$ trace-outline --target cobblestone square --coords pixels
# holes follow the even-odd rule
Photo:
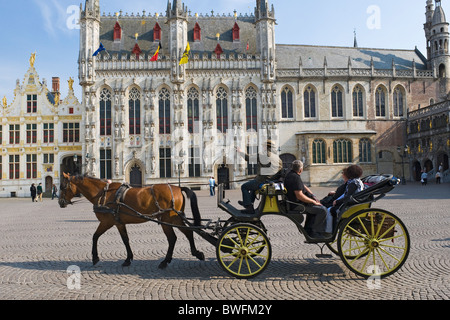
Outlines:
[[[184,235],[177,231],[178,238],[172,262],[166,270],[157,269],[159,262],[165,257],[168,242],[159,225],[152,223],[128,226],[130,241],[134,254],[134,260],[130,267],[121,267],[126,255],[125,248],[116,229],[111,229],[99,239],[100,262],[92,267],[91,256],[92,236],[98,224],[90,204],[85,199],[66,209],[60,209],[56,200],[44,199],[43,203],[32,203],[30,199],[0,199],[0,300],[211,300],[446,300],[450,297],[450,184],[420,186],[417,182],[397,187],[384,198],[375,203],[373,207],[389,210],[400,218],[407,226],[411,239],[411,250],[405,265],[395,274],[382,280],[378,288],[368,287],[368,282],[347,270],[339,257],[320,259],[315,256],[320,252],[318,245],[304,244],[304,239],[288,219],[276,216],[263,217],[263,221],[267,228],[273,251],[271,263],[265,271],[254,279],[241,280],[230,277],[221,268],[216,259],[215,248],[196,235],[197,248],[205,253],[206,261],[200,261],[191,256],[188,243]],[[217,208],[215,197],[210,197],[208,191],[197,191],[202,218],[226,219],[228,214]],[[240,194],[239,190],[227,191],[227,196],[236,207]],[[317,195],[324,196],[329,188],[312,188]],[[74,276],[79,276],[79,288],[70,285]],[[68,273],[68,270],[79,270],[78,274]],[[190,215],[190,208],[188,204],[186,215]]]

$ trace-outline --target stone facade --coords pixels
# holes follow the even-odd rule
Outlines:
[[[51,194],[51,189],[53,184],[57,185],[59,190],[61,172],[75,173],[82,171],[82,148],[81,141],[84,134],[81,129],[82,113],[82,107],[74,94],[73,85],[74,81],[69,78],[69,91],[66,97],[62,98],[59,89],[59,77],[52,78],[52,90],[47,89],[47,80],[40,81],[38,73],[34,66],[36,55],[32,54],[29,68],[24,77],[23,81],[17,80],[16,88],[14,92],[14,100],[10,105],[4,97],[0,111],[0,139],[1,145],[0,164],[1,168],[0,185],[0,197],[30,197],[30,187],[32,183],[38,184],[42,183],[44,193]]]
[[[265,0],[257,0],[254,14],[241,15],[193,14],[180,0],[168,1],[166,15],[132,14],[101,15],[99,0],[87,0],[81,15],[79,77],[83,92],[83,125],[87,136],[82,140],[86,172],[99,177],[138,185],[178,181],[207,184],[208,177],[214,175],[219,182],[244,180],[254,172],[235,152],[235,146],[254,154],[268,138],[275,142],[274,152],[278,152],[287,167],[295,158],[305,161],[304,180],[314,185],[339,182],[342,169],[352,163],[361,164],[365,174],[390,173],[402,177],[405,164],[397,148],[406,144],[406,122],[408,111],[447,99],[449,62],[447,49],[448,27],[440,2],[427,1],[425,31],[427,46],[427,58],[418,50],[377,49],[353,47],[328,47],[275,44],[275,9]],[[179,65],[180,60],[188,44],[190,48],[189,63]],[[150,60],[161,44],[158,61]],[[92,56],[102,43],[106,50]],[[406,165],[406,179],[411,179],[410,168]]]

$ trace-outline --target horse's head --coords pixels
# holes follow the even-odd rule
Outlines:
[[[69,175],[70,174],[63,173],[63,177],[65,177],[61,180],[60,191],[60,195],[59,200],[58,202],[61,208],[66,208],[69,204],[73,204],[71,200],[73,199],[75,195],[79,193],[75,184],[71,182],[74,178]]]

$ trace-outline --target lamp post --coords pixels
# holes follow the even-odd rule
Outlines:
[[[408,147],[406,144],[403,148],[399,146],[397,149],[398,153],[401,155],[402,161],[402,176],[401,181],[402,185],[406,185],[405,173],[405,169],[404,158],[405,158],[408,151]]]

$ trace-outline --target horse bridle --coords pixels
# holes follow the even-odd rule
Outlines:
[[[76,201],[68,200],[64,197],[60,197],[63,195],[60,195],[59,200],[60,201],[62,201],[64,205],[72,205],[76,203],[77,202],[81,201],[81,199]],[[64,192],[64,196],[67,190],[67,189],[71,189],[71,182],[69,177],[67,180],[67,184],[64,186],[60,186],[60,190]]]

